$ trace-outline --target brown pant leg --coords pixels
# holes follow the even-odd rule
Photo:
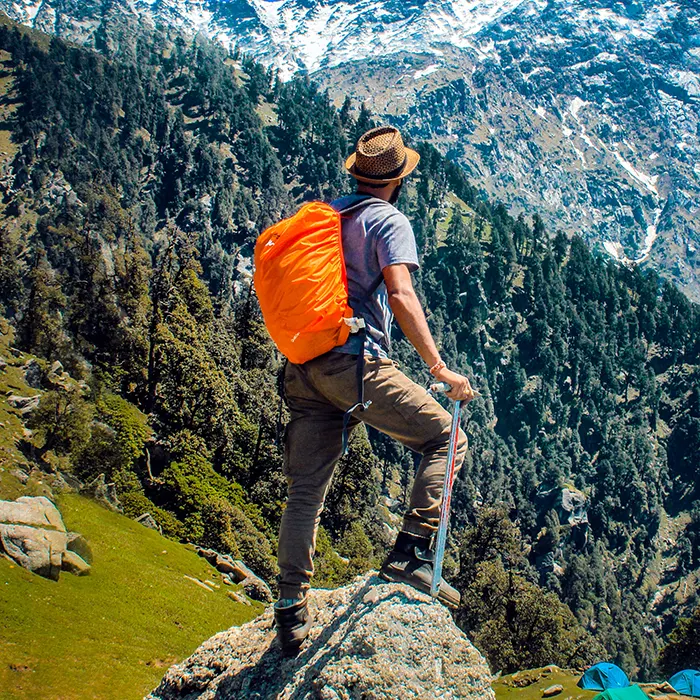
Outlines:
[[[419,535],[431,535],[438,526],[452,417],[424,388],[410,380],[391,360],[367,357],[365,361],[365,398],[373,402],[366,411],[356,414],[359,419],[393,438],[423,456],[415,478],[408,510],[404,519],[403,530]],[[355,375],[355,357],[349,356],[343,361],[334,360],[331,370],[319,364],[313,373],[314,385],[331,403],[344,409],[355,403],[357,394]],[[460,428],[457,448],[456,469],[460,468],[467,451],[467,437]]]
[[[291,417],[286,429],[284,470],[288,483],[288,498],[280,526],[278,552],[280,598],[293,598],[307,589],[314,570],[312,558],[315,552],[318,524],[335,465],[342,454],[342,430],[344,411],[331,403],[315,390],[309,380],[308,364],[301,366],[288,364],[285,374],[285,394]]]

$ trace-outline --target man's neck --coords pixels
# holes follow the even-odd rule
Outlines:
[[[360,186],[357,187],[356,194],[363,195],[367,195],[381,199],[388,202],[390,198],[394,188],[390,185],[382,188],[367,188]]]

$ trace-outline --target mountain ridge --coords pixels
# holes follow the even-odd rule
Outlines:
[[[131,41],[131,34],[119,25],[164,24],[189,33],[202,32],[233,50],[233,46],[275,68],[284,79],[297,72],[308,73],[329,91],[339,105],[347,93],[366,103],[376,114],[406,129],[413,138],[428,141],[462,165],[481,192],[506,202],[514,214],[538,211],[550,228],[581,234],[603,253],[624,263],[655,267],[697,301],[700,297],[700,145],[700,9],[695,5],[640,0],[625,6],[604,0],[591,3],[535,0],[421,0],[406,4],[390,0],[323,1],[305,0],[235,0],[225,3],[209,0],[125,0],[109,4],[68,0],[0,0],[0,7],[16,20],[113,53]]]

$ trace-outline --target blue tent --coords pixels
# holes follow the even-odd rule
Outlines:
[[[694,697],[700,697],[700,671],[694,670],[684,670],[677,673],[668,681],[677,693]]]
[[[611,688],[623,688],[628,687],[630,683],[625,673],[617,666],[613,664],[604,662],[596,664],[588,669],[583,675],[578,684],[579,688],[593,690],[605,690]]]

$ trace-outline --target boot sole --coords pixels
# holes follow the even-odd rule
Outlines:
[[[379,577],[389,582],[402,583],[406,584],[427,595],[431,596],[430,586],[423,583],[421,580],[385,570],[380,570]],[[454,610],[458,609],[460,600],[455,601],[444,596],[439,592],[437,600],[446,606]]]

